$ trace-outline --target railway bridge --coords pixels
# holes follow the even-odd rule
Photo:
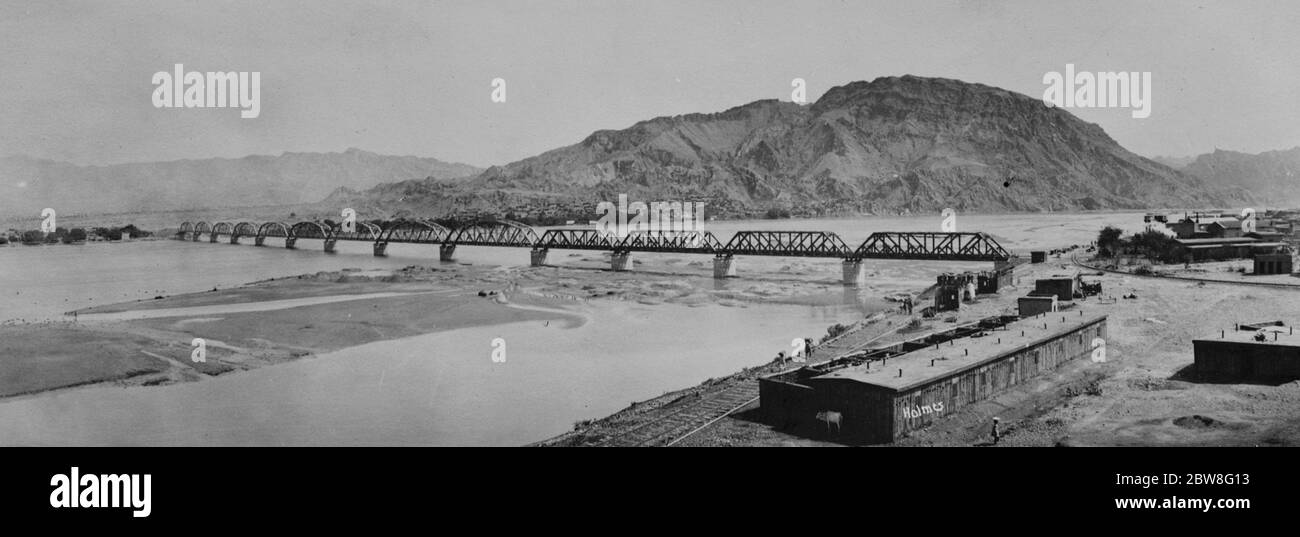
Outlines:
[[[632,270],[632,252],[703,254],[714,256],[714,277],[720,279],[736,275],[735,256],[816,257],[842,259],[845,285],[858,285],[865,279],[864,260],[877,259],[993,262],[995,270],[1003,270],[1010,266],[1012,255],[988,234],[975,232],[874,232],[858,247],[852,247],[833,232],[803,231],[738,231],[725,244],[710,232],[634,232],[622,236],[593,229],[552,229],[540,234],[530,226],[506,220],[477,221],[451,228],[423,219],[404,219],[384,222],[357,222],[349,230],[338,224],[307,221],[290,224],[283,222],[266,222],[259,225],[249,222],[183,222],[177,234],[178,239],[198,241],[205,233],[213,244],[222,236],[228,236],[230,244],[239,244],[240,237],[253,236],[256,246],[264,246],[267,237],[284,238],[286,248],[295,248],[298,238],[323,240],[326,253],[333,253],[339,240],[372,242],[374,256],[384,256],[389,243],[427,244],[439,246],[441,261],[452,261],[458,246],[486,246],[528,248],[532,267],[545,265],[550,249],[610,251],[612,271]]]

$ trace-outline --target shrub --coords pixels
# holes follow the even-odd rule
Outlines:
[[[850,326],[845,325],[837,323],[828,328],[827,332],[827,336],[821,340],[824,341],[831,339],[840,335],[849,330]]]

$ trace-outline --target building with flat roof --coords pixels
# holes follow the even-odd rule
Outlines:
[[[1076,284],[1076,277],[1070,276],[1054,276],[1049,278],[1037,279],[1035,282],[1034,295],[1038,296],[1055,295],[1059,301],[1073,301]]]
[[[1253,273],[1258,275],[1291,274],[1293,271],[1293,259],[1291,253],[1280,253],[1276,254],[1258,254],[1254,256],[1254,269]]]
[[[1058,298],[1054,295],[1046,296],[1032,296],[1018,297],[1018,311],[1019,315],[1026,317],[1039,315],[1045,313],[1056,312],[1059,308]]]
[[[1300,378],[1300,335],[1290,326],[1265,326],[1257,330],[1225,330],[1216,336],[1194,340],[1194,371],[1199,378],[1210,380],[1235,381],[1259,380],[1283,382]],[[1257,339],[1262,334],[1262,340]]]
[[[1236,259],[1248,258],[1258,254],[1274,253],[1287,246],[1286,242],[1268,242],[1248,237],[1231,238],[1176,239],[1182,251],[1180,257],[1193,261]]]
[[[1106,317],[1079,310],[1066,313],[1047,313],[991,328],[974,327],[958,337],[921,346],[902,347],[902,354],[888,353],[856,365],[827,369],[810,366],[760,378],[760,405],[769,422],[782,428],[815,423],[818,412],[835,411],[841,414],[841,432],[848,437],[870,443],[886,443],[924,427],[961,408],[993,396],[1042,373],[1093,353],[1093,340],[1105,335]]]

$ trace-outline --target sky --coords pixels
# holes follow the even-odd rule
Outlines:
[[[503,164],[580,141],[596,129],[620,129],[652,117],[718,111],[761,99],[791,100],[791,79],[805,79],[809,101],[846,82],[907,74],[951,78],[997,86],[1042,99],[1045,74],[1074,63],[1076,71],[1151,72],[1151,116],[1136,120],[1127,108],[1071,109],[1081,119],[1101,125],[1120,144],[1141,155],[1189,156],[1221,148],[1254,153],[1300,146],[1300,2],[1085,2],[976,0],[868,2],[800,0],[476,1],[109,1],[0,1],[0,156],[20,154],[86,165],[299,152],[341,151],[353,147],[384,154],[425,156],[482,166]],[[180,63],[186,71],[260,72],[260,116],[245,120],[236,108],[155,108],[153,75]],[[492,101],[496,78],[505,80],[505,102]]]

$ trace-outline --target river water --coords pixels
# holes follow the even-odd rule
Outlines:
[[[150,387],[92,387],[14,399],[0,403],[0,445],[517,445],[562,433],[579,420],[605,416],[632,403],[768,361],[793,338],[824,334],[827,325],[862,318],[862,306],[847,295],[841,305],[750,305],[746,307],[651,305],[597,300],[582,306],[589,321],[576,328],[541,322],[470,328],[363,345],[300,361],[178,385]],[[388,258],[374,258],[367,243],[340,242],[337,255],[321,253],[319,242],[300,241],[298,250],[286,250],[273,238],[270,247],[168,241],[0,248],[0,321],[33,322],[62,318],[63,312],[89,306],[235,286],[257,280],[345,268],[386,269],[437,262],[437,247],[391,244]],[[1096,213],[1076,214],[958,216],[959,230],[987,230],[1013,251],[1088,242],[1105,222],[1140,229],[1141,214]],[[835,231],[853,247],[873,231],[938,230],[940,216],[708,223],[722,241],[741,228]],[[524,249],[461,247],[457,261],[479,265],[524,265],[529,259]],[[506,344],[506,362],[493,362],[486,343],[501,336]],[[836,261],[828,259],[826,278],[838,278]],[[551,262],[565,262],[553,252]]]

